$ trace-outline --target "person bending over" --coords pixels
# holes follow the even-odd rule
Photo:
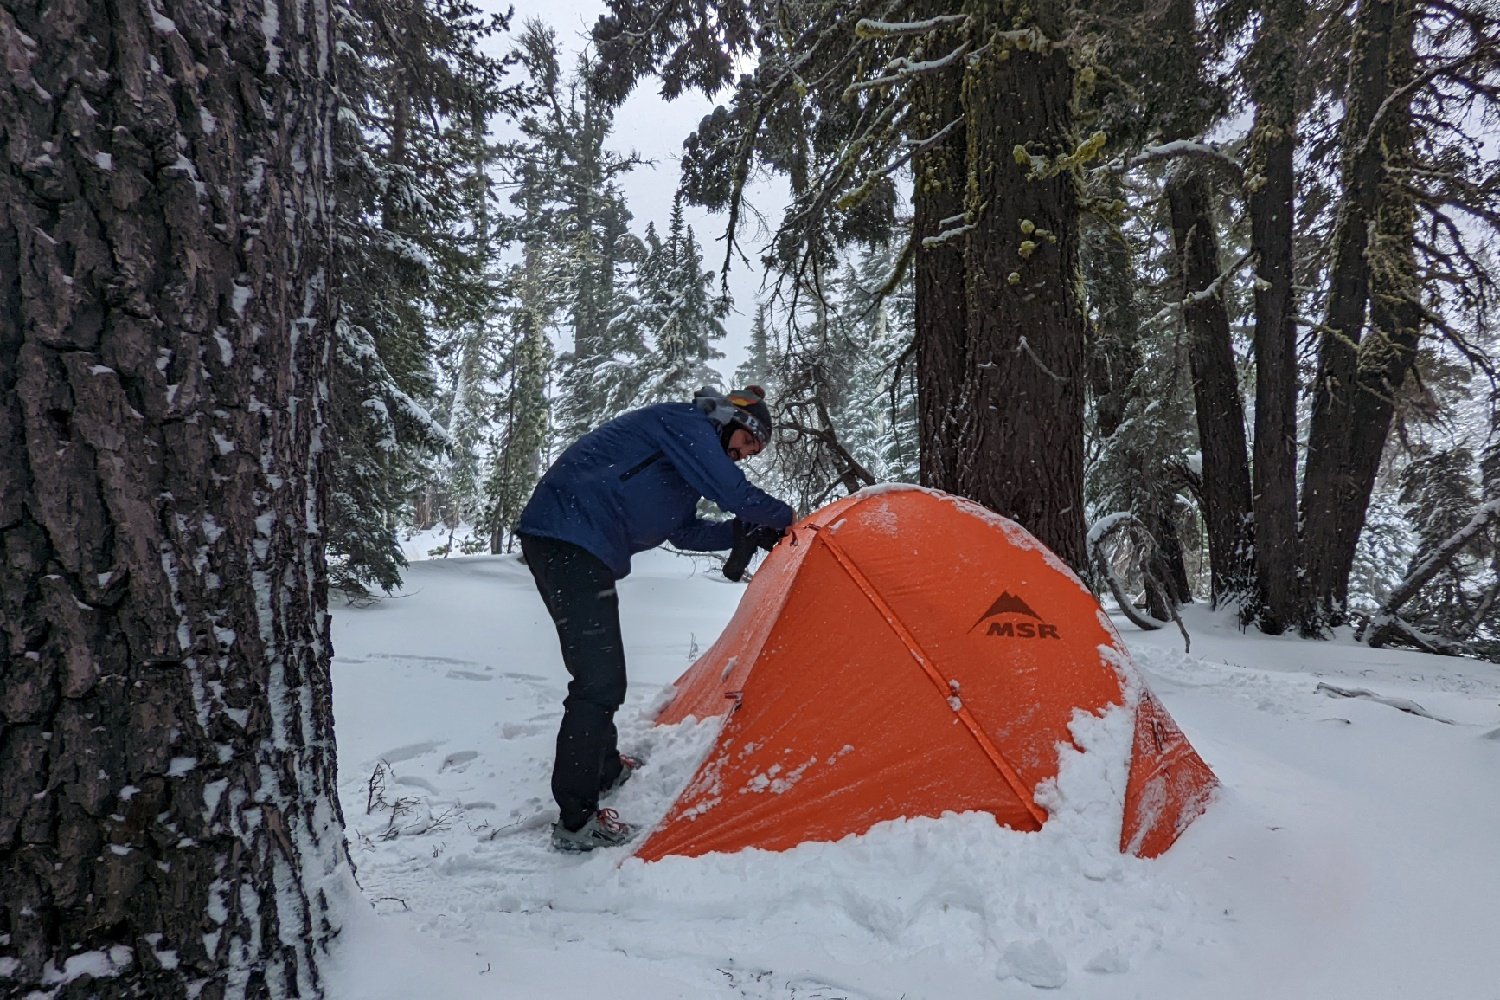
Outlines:
[[[728,394],[701,388],[690,403],[662,403],[627,412],[578,439],[563,452],[540,480],[517,524],[523,555],[557,630],[570,681],[559,731],[551,785],[561,815],[551,831],[553,848],[573,852],[624,844],[638,832],[598,801],[621,786],[641,762],[619,753],[614,717],[625,697],[627,681],[615,582],[629,574],[631,556],[666,542],[693,551],[726,550],[745,537],[769,550],[795,518],[790,506],[750,484],[735,464],[758,454],[771,441],[772,423],[762,388],[753,386]],[[696,516],[698,499],[706,498],[737,517],[716,522]]]

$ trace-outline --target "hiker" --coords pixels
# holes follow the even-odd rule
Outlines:
[[[583,436],[567,448],[540,480],[517,525],[524,557],[558,632],[565,666],[571,677],[558,736],[551,788],[561,813],[551,832],[553,847],[567,852],[626,843],[637,831],[598,801],[621,786],[642,762],[619,753],[614,715],[624,700],[627,682],[615,582],[629,574],[631,555],[667,542],[692,551],[725,550],[745,539],[769,550],[795,518],[789,506],[750,484],[735,464],[759,453],[771,441],[772,421],[761,387],[752,386],[726,395],[709,388],[699,389],[691,403],[662,403],[627,412]],[[705,497],[737,517],[719,522],[697,517],[696,504]]]

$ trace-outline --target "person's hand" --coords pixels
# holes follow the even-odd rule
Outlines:
[[[769,552],[780,541],[784,534],[783,530],[761,525],[751,525],[746,533],[746,538],[762,549]]]
[[[783,530],[768,526],[752,524],[736,517],[734,525],[736,548],[741,540],[747,541],[753,545],[769,552],[780,540],[784,534]]]

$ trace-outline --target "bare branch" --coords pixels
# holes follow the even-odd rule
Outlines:
[[[1220,294],[1225,283],[1248,262],[1253,253],[1247,251],[1208,285],[1196,292],[1190,293],[1181,300],[1169,303],[1161,309],[1147,321],[1147,327],[1164,321],[1174,312],[1205,301]]]

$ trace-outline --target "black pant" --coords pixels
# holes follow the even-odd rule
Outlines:
[[[571,677],[557,740],[552,785],[562,824],[569,829],[579,829],[597,809],[599,793],[616,779],[621,771],[614,715],[625,699],[627,680],[614,575],[601,560],[576,545],[548,538],[521,535],[523,554],[558,632],[564,663]]]

